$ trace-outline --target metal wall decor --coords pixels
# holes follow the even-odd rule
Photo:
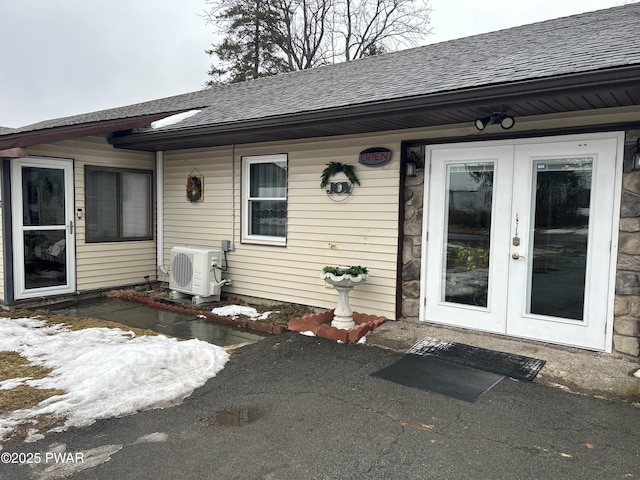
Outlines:
[[[337,162],[330,162],[323,171],[321,177],[321,188],[324,188],[328,196],[333,199],[332,196],[341,196],[348,197],[352,193],[354,184],[360,186],[360,182],[352,165],[344,164]],[[330,182],[330,179],[338,173],[343,173],[346,177],[348,181],[336,182]]]

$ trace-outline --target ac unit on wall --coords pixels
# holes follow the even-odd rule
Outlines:
[[[221,287],[227,282],[222,279],[222,251],[218,249],[189,246],[174,246],[171,251],[170,280],[169,286],[172,291],[193,295],[197,297],[205,297],[209,300],[219,300]],[[194,298],[194,303],[200,302]]]

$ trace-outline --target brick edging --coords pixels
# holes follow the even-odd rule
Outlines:
[[[127,300],[145,304],[155,308],[159,308],[180,313],[191,314],[195,316],[200,315],[219,323],[272,334],[281,334],[289,329],[281,325],[277,325],[256,321],[240,319],[236,319],[226,316],[221,316],[208,311],[190,307],[185,305],[173,305],[158,301],[153,298],[135,295],[123,292],[111,292],[109,295]]]

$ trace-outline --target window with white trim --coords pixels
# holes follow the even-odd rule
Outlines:
[[[243,198],[242,213],[243,228],[242,233],[242,240],[246,242],[276,245],[286,245],[287,217],[287,182],[288,162],[286,154],[273,155],[251,156],[242,157]]]
[[[152,171],[106,168],[87,166],[85,170],[86,234],[86,242],[96,242],[146,240],[153,238],[152,229]]]

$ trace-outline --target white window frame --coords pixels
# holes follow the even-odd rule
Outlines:
[[[242,224],[242,234],[241,239],[243,243],[248,243],[281,246],[286,246],[287,240],[287,228],[285,224],[285,235],[281,237],[277,236],[257,235],[250,233],[250,200],[254,200],[250,195],[250,166],[255,164],[264,163],[287,162],[287,170],[288,168],[288,158],[287,154],[274,154],[268,155],[245,156],[241,158],[242,166],[242,206],[241,210]],[[288,177],[287,180],[287,186],[285,186],[285,197],[255,197],[261,200],[272,200],[285,201],[288,207]]]

